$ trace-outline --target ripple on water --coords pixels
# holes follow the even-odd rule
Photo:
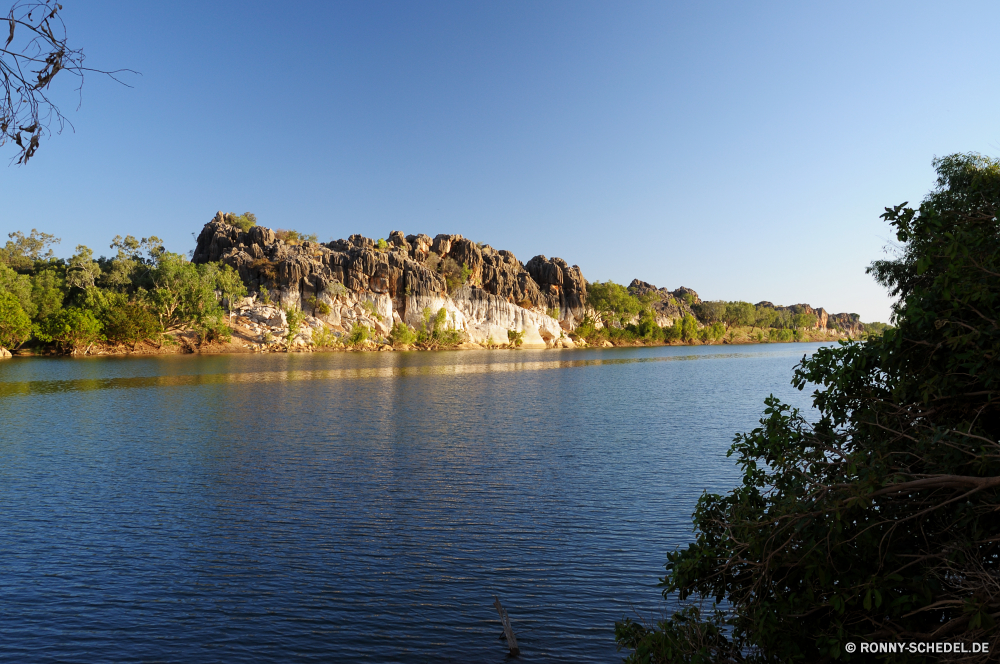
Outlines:
[[[725,455],[734,432],[754,427],[768,393],[805,408],[809,396],[790,387],[791,369],[815,345],[667,348],[566,352],[401,353],[13,361],[0,365],[0,494],[0,660],[229,661],[504,661],[505,654],[491,594],[498,594],[511,616],[525,660],[617,661],[612,622],[627,614],[656,615],[665,609],[655,585],[667,552],[689,540],[692,506],[703,490],[723,491],[737,480],[736,467]]]

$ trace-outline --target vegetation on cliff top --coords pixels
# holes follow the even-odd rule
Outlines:
[[[813,399],[817,412],[808,418],[771,396],[758,429],[737,436],[730,451],[744,471],[743,484],[726,495],[706,494],[699,500],[694,517],[696,541],[668,555],[663,597],[681,602],[681,610],[653,626],[626,619],[616,625],[616,638],[633,662],[805,662],[868,659],[847,646],[873,642],[937,642],[988,643],[991,654],[999,648],[1000,589],[1000,443],[1000,220],[1000,162],[975,155],[955,155],[935,161],[938,185],[916,211],[904,204],[885,210],[902,248],[897,258],[875,262],[868,270],[899,299],[893,309],[896,327],[868,340],[821,349],[798,365],[792,383],[800,389],[817,385]],[[885,655],[885,661],[936,661],[938,657],[908,652]],[[990,654],[969,652],[962,661],[987,661]]]

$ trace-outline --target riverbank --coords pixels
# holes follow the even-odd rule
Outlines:
[[[385,340],[367,340],[354,344],[340,342],[329,345],[302,343],[294,345],[291,349],[281,340],[264,341],[258,329],[235,322],[230,328],[231,336],[229,341],[202,341],[196,332],[189,331],[164,334],[158,343],[148,340],[139,342],[134,346],[96,343],[69,355],[80,357],[113,356],[140,356],[194,354],[216,355],[221,354],[345,352],[395,352],[449,350],[522,350],[510,344],[481,344],[468,341],[455,344],[423,343],[405,344],[393,344]],[[765,330],[734,327],[718,340],[679,342],[661,342],[641,338],[633,339],[600,340],[596,343],[588,343],[585,339],[571,335],[560,344],[554,343],[550,350],[565,350],[599,348],[625,348],[678,346],[763,345],[779,343],[805,343],[828,342],[851,339],[847,336],[821,330],[797,330],[786,339],[775,339]],[[67,355],[52,347],[39,345],[15,350],[11,357],[49,357]]]

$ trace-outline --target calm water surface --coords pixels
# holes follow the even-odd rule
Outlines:
[[[525,661],[620,662],[613,640],[613,622],[625,615],[658,615],[666,608],[655,586],[667,552],[689,541],[692,507],[703,490],[725,491],[738,480],[736,464],[725,456],[734,432],[753,429],[769,393],[806,408],[810,396],[789,386],[792,367],[817,344],[554,351],[208,356],[148,358],[18,359],[0,363],[0,660],[25,662],[410,661],[503,662],[507,655],[492,597],[498,595],[510,613]]]

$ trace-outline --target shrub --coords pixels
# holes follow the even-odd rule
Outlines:
[[[102,325],[90,310],[71,307],[59,311],[48,316],[39,323],[36,329],[36,337],[40,340],[46,342],[54,342],[63,352],[73,352],[88,347],[102,338]]]
[[[383,252],[387,251],[389,246],[387,242],[383,237],[378,239],[376,247],[378,251]]]
[[[310,296],[307,300],[307,305],[311,308],[313,316],[319,315],[323,316],[331,314],[331,309],[329,305],[315,296]]]
[[[517,348],[521,346],[523,342],[523,331],[515,330],[508,330],[507,334],[508,338],[508,343],[511,348]]]
[[[339,345],[340,341],[332,331],[332,330],[324,326],[314,330],[312,337],[312,345],[317,348],[332,347]]]
[[[359,324],[354,326],[346,340],[346,345],[353,348],[356,348],[360,347],[373,336],[373,330],[366,326]]]
[[[326,285],[323,291],[333,299],[342,298],[346,296],[348,292],[347,288],[345,287],[343,283],[334,281]]]
[[[547,309],[546,314],[550,317],[558,321],[560,315],[560,311],[559,307],[555,307]]]
[[[409,345],[415,343],[417,339],[417,334],[409,326],[399,320],[394,325],[389,335],[390,342],[394,345]]]
[[[158,318],[146,307],[139,303],[127,301],[123,295],[108,300],[99,310],[98,315],[105,337],[110,343],[131,345],[133,351],[141,341],[158,338],[162,331]]]
[[[454,259],[447,257],[441,262],[440,270],[445,278],[447,288],[449,293],[453,293],[464,285],[468,281],[471,271],[466,264],[459,265]]]
[[[318,236],[315,234],[306,234],[295,230],[283,229],[275,229],[275,236],[279,239],[290,245],[297,245],[306,242],[318,242]]]
[[[224,216],[226,222],[241,229],[242,231],[247,232],[253,227],[257,225],[256,216],[250,212],[246,212],[241,215],[231,212]]]
[[[31,336],[31,320],[24,311],[18,298],[12,293],[0,291],[0,347],[13,349],[19,346]]]
[[[285,339],[287,350],[290,352],[292,348],[292,343],[305,319],[305,313],[295,307],[290,307],[285,311],[288,328]]]

